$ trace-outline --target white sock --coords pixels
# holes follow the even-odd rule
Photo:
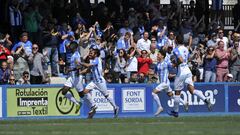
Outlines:
[[[86,93],[88,94],[85,94],[83,98],[86,103],[87,104],[89,108],[95,105],[92,100],[92,95],[90,93]]]
[[[80,104],[78,102],[69,91],[68,91],[65,96],[65,97],[71,101],[76,104]]]
[[[157,94],[152,92],[153,99],[154,99],[158,107],[162,107],[160,100]]]
[[[116,106],[116,105],[112,98],[110,98],[109,96],[105,98],[110,102],[110,103],[113,107],[115,110]]]
[[[197,96],[204,101],[206,100],[206,97],[204,96],[202,91],[198,90],[195,89],[193,92],[193,94]]]
[[[179,105],[180,99],[180,95],[175,95],[174,98],[174,105],[173,110],[176,112],[180,111],[179,110]]]

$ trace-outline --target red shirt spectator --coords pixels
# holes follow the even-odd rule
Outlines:
[[[8,49],[3,46],[5,44],[2,42],[0,42],[0,62],[8,60],[7,59],[7,55],[8,57],[11,53]]]
[[[147,75],[149,70],[149,67],[152,63],[152,59],[148,58],[147,56],[148,54],[146,50],[142,50],[141,52],[141,56],[137,58],[138,62],[138,72],[139,74],[144,73],[142,74]]]

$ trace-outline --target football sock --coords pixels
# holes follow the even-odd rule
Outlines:
[[[180,99],[180,95],[175,95],[174,98],[174,105],[173,110],[176,112],[180,111],[179,110],[179,105]]]
[[[154,99],[158,107],[162,107],[160,100],[157,94],[152,92],[153,99]]]
[[[68,91],[65,96],[65,97],[71,101],[76,104],[80,104],[78,102],[69,91]]]
[[[193,92],[194,96],[195,95],[204,101],[206,100],[206,97],[204,96],[202,91],[198,90],[195,89]]]

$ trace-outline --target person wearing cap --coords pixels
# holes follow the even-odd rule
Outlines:
[[[210,40],[208,40],[207,45],[208,47],[212,46],[212,47],[216,48],[217,44],[217,34],[216,33],[212,33],[210,37]]]
[[[228,74],[227,77],[227,82],[234,82],[236,80],[233,79],[233,75],[232,74]]]
[[[240,42],[236,41],[232,44],[234,45],[232,51],[231,49],[230,57],[230,61],[231,59],[230,64],[231,62],[230,67],[230,72],[233,76],[233,80],[236,81],[240,82],[240,54],[239,43]]]

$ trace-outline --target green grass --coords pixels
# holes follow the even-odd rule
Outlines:
[[[174,118],[170,117],[150,118],[134,118],[104,119],[90,119],[92,120],[84,119],[67,119],[35,120],[6,120],[0,121],[0,135],[64,135],[161,135],[224,135],[240,135],[240,116],[221,116],[217,117],[184,117]]]

